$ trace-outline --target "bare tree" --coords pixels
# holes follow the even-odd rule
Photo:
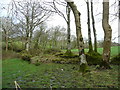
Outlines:
[[[88,23],[87,21],[88,27],[88,38],[89,48],[89,52],[92,52],[93,50],[92,43],[91,34],[90,21],[90,13],[89,9],[90,11],[89,6],[89,0],[86,1],[87,7],[87,11]]]
[[[49,38],[52,44],[53,45],[49,45],[53,48],[61,48],[59,46],[63,44],[63,43],[59,41],[61,41],[67,38],[64,38],[64,34],[63,33],[66,29],[64,27],[56,26],[55,27],[51,27],[49,30],[49,35],[50,37]],[[64,43],[64,45],[65,45],[65,44]]]
[[[23,1],[25,0],[17,2],[14,1],[14,4],[16,8],[15,13],[17,14],[17,18],[21,24],[22,23],[24,25],[26,32],[26,40],[25,49],[28,51],[30,47],[31,43],[31,39],[33,34],[33,32],[38,25],[39,25],[47,19],[48,19],[51,14],[51,13],[50,11],[46,11],[42,9],[46,7],[42,7],[42,3],[32,0],[28,1]]]
[[[67,12],[67,52],[68,54],[71,53],[71,44],[70,35],[71,37],[70,32],[70,12],[71,10],[68,4],[67,3],[67,8],[66,6]]]
[[[49,37],[47,33],[49,32],[45,30],[47,29],[47,27],[45,22],[44,22],[42,23],[41,23],[35,32],[34,37],[35,44],[34,47],[35,49],[39,49],[40,47],[38,46],[41,46],[44,50],[46,46],[48,41],[48,37]]]
[[[81,65],[84,64],[86,65],[87,64],[86,57],[84,51],[84,43],[81,31],[81,27],[80,16],[81,13],[78,11],[77,7],[72,0],[71,2],[68,0],[65,1],[68,3],[72,10],[74,15],[76,27],[77,43],[79,52],[80,62],[81,60]]]
[[[110,25],[109,24],[109,0],[105,1],[106,0],[103,0],[103,15],[102,24],[104,31],[104,39],[103,52],[103,62],[102,66],[104,66],[104,68],[108,68],[106,69],[110,68],[109,62],[110,58],[111,48],[111,44],[112,30]]]
[[[1,23],[2,29],[4,33],[5,41],[6,45],[5,46],[5,50],[8,51],[8,46],[9,34],[12,28],[11,18],[7,17],[6,18],[2,18]]]
[[[13,24],[13,19],[12,18],[14,17],[11,17],[12,13],[12,10],[13,6],[9,4],[8,3],[7,7],[2,7],[2,10],[6,12],[6,16],[5,17],[1,17],[0,22],[3,33],[3,36],[5,40],[5,50],[8,51],[8,43],[10,35],[11,31],[12,32],[13,25],[12,22]]]
[[[92,24],[94,36],[94,51],[97,52],[97,35],[96,37],[97,33],[96,35],[95,22],[93,12],[93,0],[91,0],[91,12]]]
[[[67,50],[66,54],[70,54],[71,52],[71,42],[70,44],[71,41],[70,36],[71,38],[70,31],[71,31],[70,28],[70,13],[71,9],[69,5],[65,2],[62,2],[57,0],[53,0],[53,1],[54,2],[49,2],[49,4],[52,9],[54,9],[50,11],[57,13],[59,16],[63,17],[63,18],[65,21],[67,25]],[[62,6],[66,8],[66,13],[60,10],[61,9],[56,6],[59,6],[57,5]],[[51,3],[53,4],[50,5],[50,3]]]

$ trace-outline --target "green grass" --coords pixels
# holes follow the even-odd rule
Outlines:
[[[119,55],[117,54],[120,53],[119,50],[120,52],[120,46],[115,46],[111,47],[111,56]],[[101,55],[103,52],[103,48],[97,48],[97,50]],[[74,53],[78,52],[78,49],[72,49],[71,51]],[[88,52],[89,49],[85,49],[85,52]],[[65,49],[64,51],[66,51]]]
[[[8,59],[10,60],[5,60],[2,62],[3,66],[2,70],[3,76],[2,78],[3,82],[2,84],[3,88],[15,88],[14,81],[18,81],[17,82],[21,87],[22,88],[51,88],[49,87],[56,88],[93,88],[112,87],[117,88],[118,86],[118,66],[114,65],[110,66],[114,69],[108,70],[102,70],[102,71],[94,69],[96,68],[95,66],[91,66],[89,67],[91,71],[92,72],[88,73],[83,77],[79,71],[78,73],[78,70],[79,66],[74,64],[56,64],[52,63],[44,64],[40,64],[40,66],[36,66],[25,61],[18,59]],[[75,69],[72,68],[75,67]]]
[[[111,56],[119,55],[117,54],[120,53],[119,50],[120,46],[114,46],[112,47],[111,48]],[[98,51],[101,55],[103,52],[103,48],[98,48]]]

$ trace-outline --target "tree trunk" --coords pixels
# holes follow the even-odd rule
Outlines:
[[[30,34],[29,41],[29,49],[32,48],[32,40],[33,30],[30,30]]]
[[[89,6],[89,1],[87,0],[86,5],[87,3],[87,10],[88,20],[87,25],[88,23],[88,38],[89,48],[89,52],[92,52],[93,50],[92,44],[91,35],[90,23],[90,19]]]
[[[71,8],[73,12],[75,20],[76,28],[77,42],[79,53],[80,61],[83,61],[81,59],[85,60],[86,61],[86,58],[84,52],[84,44],[82,35],[81,30],[81,26],[80,17],[80,13],[77,9],[76,4],[75,6],[74,2],[67,2]],[[66,1],[67,1],[68,0],[66,0]],[[88,63],[86,63],[86,64],[87,64]]]
[[[26,51],[29,51],[29,44],[27,40],[26,47]]]
[[[92,23],[94,36],[94,51],[97,52],[97,36],[96,38],[97,33],[96,35],[95,22],[93,12],[93,0],[91,0],[91,11]]]
[[[32,48],[31,43],[32,41],[33,29],[34,31],[33,27],[34,29],[33,25],[34,26],[33,22],[34,16],[34,5],[32,8],[32,12],[31,19],[32,19],[30,23],[30,31],[29,29],[30,33],[29,45],[29,49]]]
[[[70,8],[68,4],[67,6],[67,51],[70,52],[71,52],[71,48],[70,39]]]
[[[3,26],[2,24],[2,26],[5,36],[5,50],[8,51],[8,32]]]
[[[8,32],[7,30],[5,35],[6,47],[6,51],[8,51]]]
[[[26,51],[29,51],[29,33],[25,33],[27,34],[26,37],[25,48]]]
[[[104,38],[103,51],[103,62],[106,64],[104,65],[105,64],[101,65],[105,67],[103,68],[107,68],[105,69],[110,68],[109,62],[111,50],[111,42],[112,30],[110,25],[109,24],[109,0],[107,2],[103,1],[103,15],[102,24],[104,31]]]
[[[21,37],[22,47],[22,51],[24,48],[24,36]]]
[[[28,51],[29,51],[29,33],[30,35],[29,27],[30,29],[29,24],[29,18],[30,17],[26,16],[26,37],[25,50]],[[28,12],[27,13],[28,15]]]

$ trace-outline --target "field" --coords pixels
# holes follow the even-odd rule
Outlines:
[[[111,47],[111,57],[119,54],[117,53],[120,53],[120,46],[115,46]],[[101,55],[103,52],[103,48],[97,48],[97,50]],[[73,54],[74,53],[78,52],[78,49],[72,49]],[[88,52],[89,49],[85,49],[85,52]],[[66,51],[65,49],[64,51]]]
[[[112,69],[108,70],[99,70],[95,68],[98,66],[91,65],[93,66],[89,66],[90,72],[86,73],[83,77],[82,74],[78,71],[79,69],[79,65],[75,64],[64,64],[46,63],[42,63],[38,66],[33,65],[35,64],[30,64],[26,61],[18,59],[8,59],[2,61],[2,82],[2,87],[5,88],[15,88],[14,80],[15,81],[17,81],[21,88],[118,88],[118,83],[119,85],[118,78],[118,65],[111,65]],[[111,56],[117,55],[118,51],[118,47],[112,47],[111,50]],[[98,52],[101,53],[102,53],[102,48],[98,48]],[[77,49],[71,50],[76,53],[77,51]],[[87,53],[87,48],[86,51]]]

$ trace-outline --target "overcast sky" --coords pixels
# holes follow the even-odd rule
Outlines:
[[[95,25],[97,32],[97,38],[98,40],[102,40],[104,38],[104,34],[102,26],[102,14],[100,14],[98,13],[102,13],[102,0],[93,0],[94,2],[93,1],[94,13],[95,21]],[[87,9],[86,4],[84,0],[73,0],[77,6],[79,11],[80,11],[81,15],[81,24],[83,37],[88,38],[87,21]],[[57,26],[58,25],[62,26],[66,28],[67,27],[66,24],[65,19],[64,21],[63,17],[60,16],[56,14],[57,15],[53,15],[53,17],[51,17],[47,23],[49,26],[49,27],[53,26]],[[118,36],[118,19],[112,20],[116,17],[114,17],[111,15],[110,15],[109,20],[110,18],[110,22],[109,22],[111,26],[112,30],[112,39],[113,39]],[[2,7],[6,7],[7,5],[5,4],[9,4],[11,0],[0,0],[0,11],[1,15],[0,16],[5,16],[6,14],[6,12],[2,10]],[[115,8],[117,4],[116,4],[112,6],[111,5],[116,1],[118,0],[110,0],[110,14],[116,14],[115,13],[117,12],[118,8]],[[72,35],[76,35],[76,33],[73,13],[71,11],[71,31],[72,29],[71,33]],[[62,6],[60,6],[60,10],[64,12],[63,9],[65,8]],[[118,39],[117,38],[113,41],[118,42]],[[93,37],[93,32],[92,34],[92,39]],[[47,0],[49,1],[51,0]],[[92,31],[92,28],[91,29]]]

